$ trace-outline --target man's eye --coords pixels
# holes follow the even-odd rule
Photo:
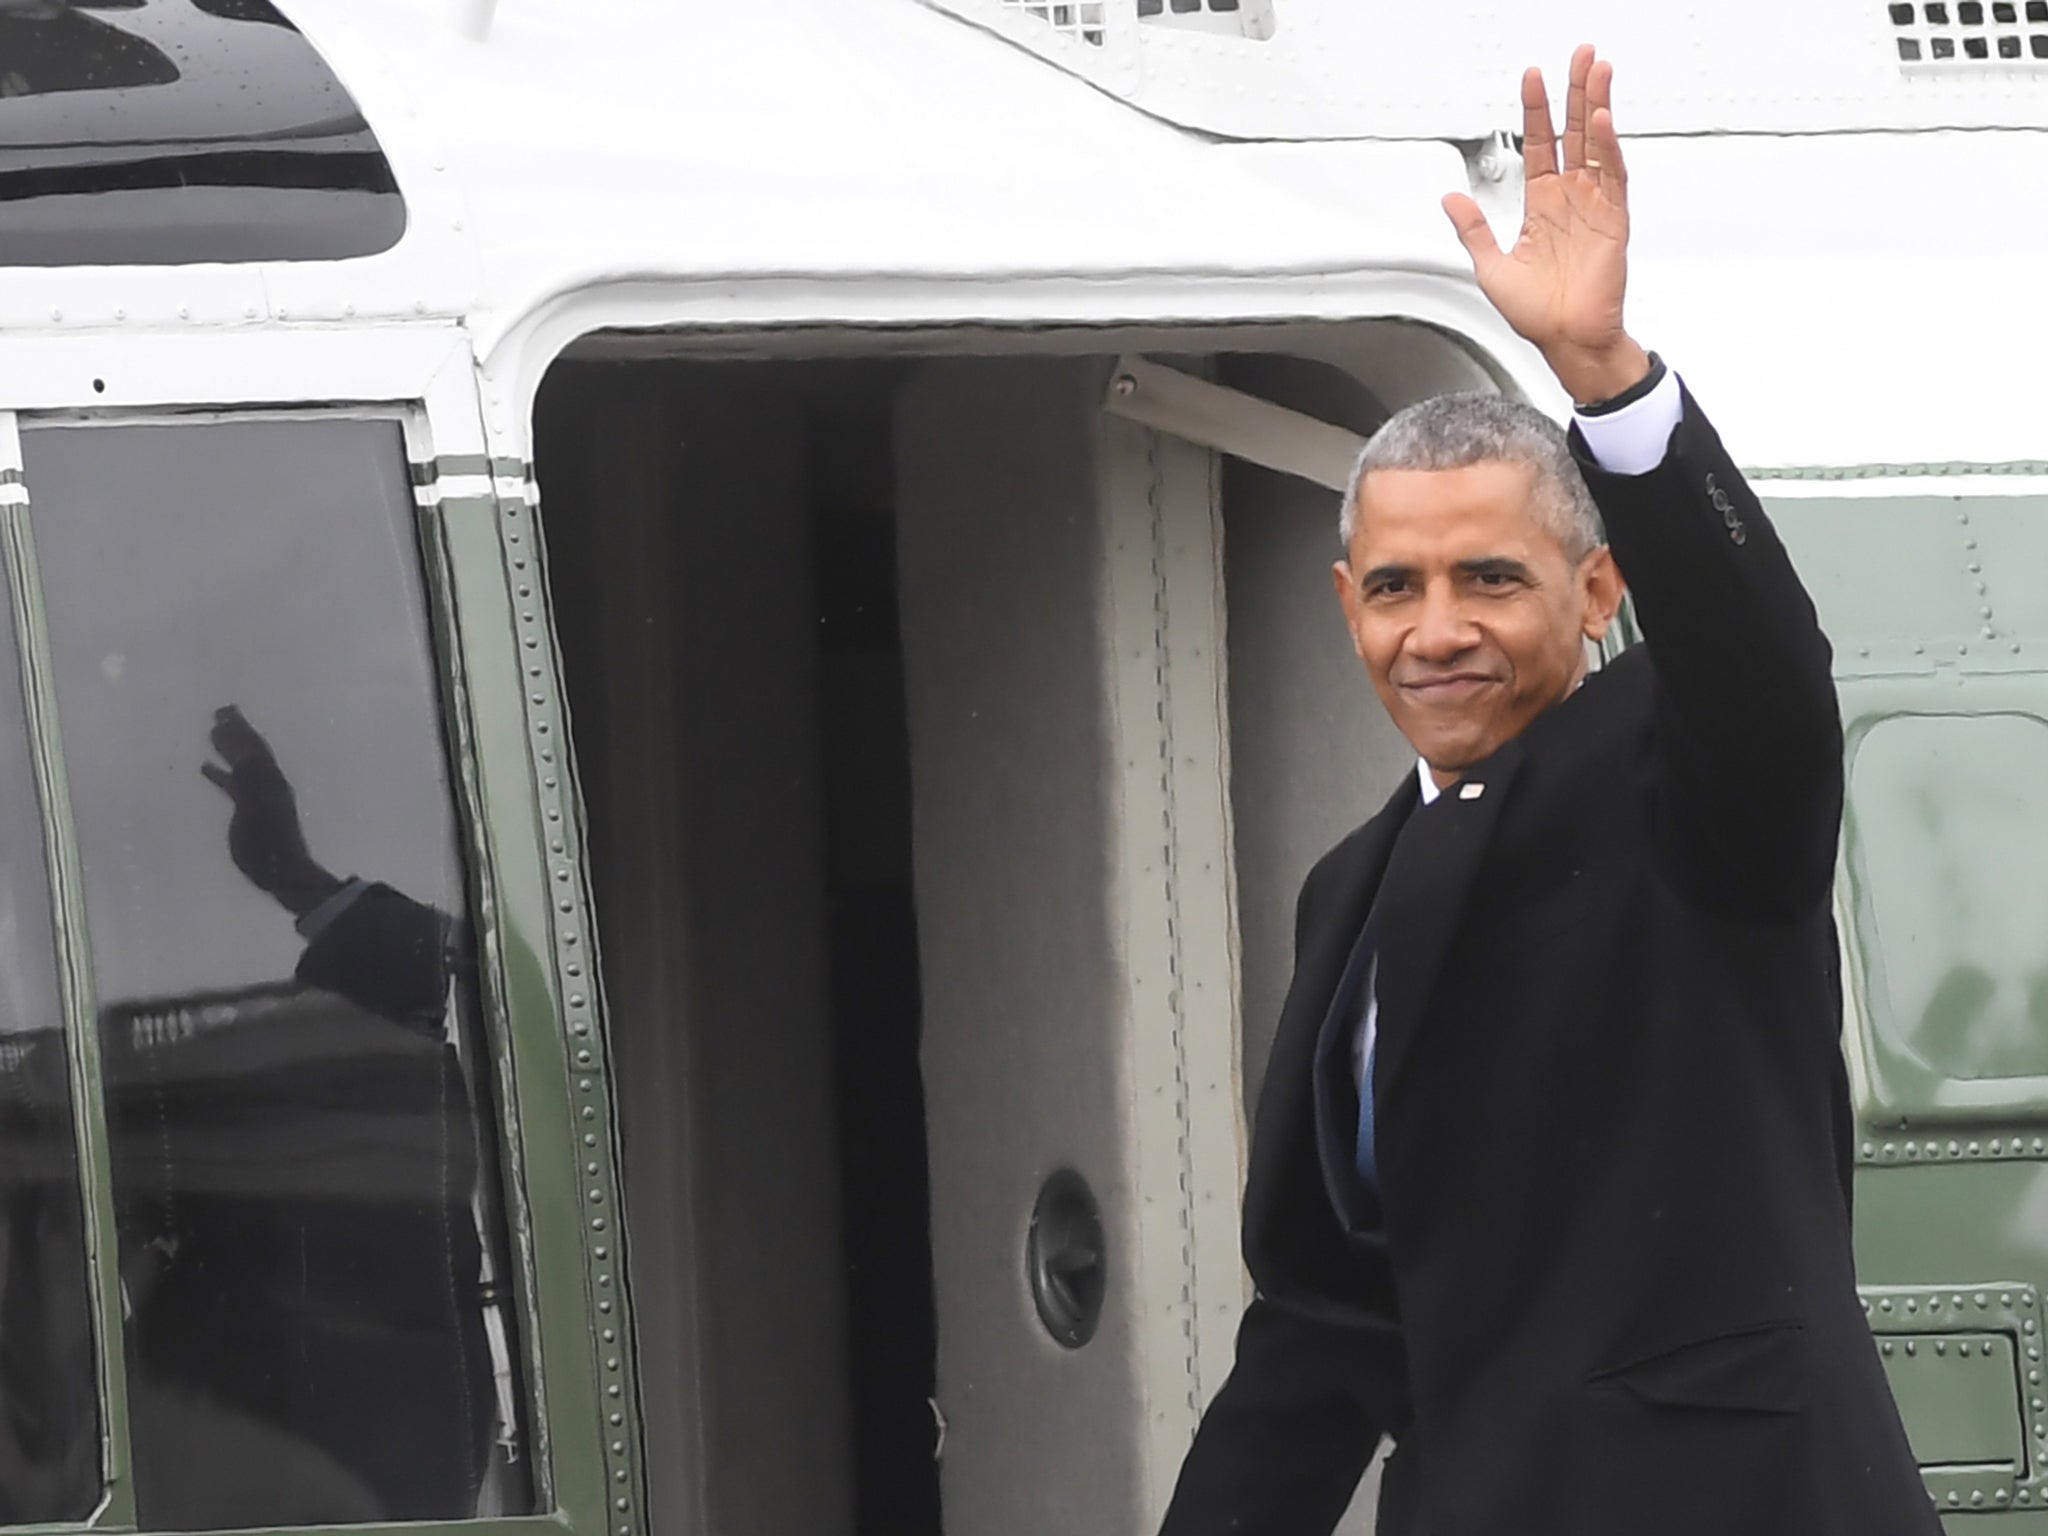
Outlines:
[[[1486,589],[1498,590],[1507,588],[1516,584],[1516,579],[1511,573],[1496,571],[1480,572],[1476,578],[1477,584]]]
[[[1406,595],[1410,585],[1402,579],[1385,579],[1367,586],[1366,597],[1377,599],[1397,597]]]

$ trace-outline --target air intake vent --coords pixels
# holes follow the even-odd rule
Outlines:
[[[1076,37],[1090,44],[1101,46],[1105,39],[1105,0],[999,0],[1004,9],[1040,19],[1062,34]]]
[[[1901,64],[1909,69],[2021,69],[2029,72],[2048,71],[2048,0],[1894,0],[1887,7]]]
[[[1264,40],[1273,34],[1272,0],[1136,0],[1139,21],[1152,25],[1181,28]]]

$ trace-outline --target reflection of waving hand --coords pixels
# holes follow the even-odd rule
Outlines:
[[[1476,202],[1461,193],[1447,196],[1443,204],[1472,260],[1478,285],[1512,327],[1541,351],[1565,388],[1582,404],[1614,397],[1642,379],[1651,369],[1647,355],[1627,334],[1623,322],[1629,231],[1627,175],[1611,109],[1613,68],[1586,45],[1577,50],[1571,63],[1563,140],[1556,134],[1542,74],[1532,67],[1523,77],[1525,217],[1518,239],[1510,250],[1501,252]]]
[[[201,773],[231,798],[234,808],[228,831],[229,851],[238,869],[256,886],[271,895],[295,915],[303,915],[336,889],[340,882],[312,858],[300,824],[294,793],[266,739],[248,722],[236,705],[218,708],[210,734],[211,746],[223,761],[202,763]]]

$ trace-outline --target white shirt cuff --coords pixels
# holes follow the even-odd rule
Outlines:
[[[1645,396],[1616,411],[1591,416],[1575,411],[1573,419],[1598,467],[1613,474],[1638,475],[1651,471],[1664,461],[1671,438],[1682,418],[1683,406],[1678,376],[1667,368],[1663,378]]]

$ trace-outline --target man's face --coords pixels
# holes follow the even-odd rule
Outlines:
[[[1603,546],[1575,564],[1535,507],[1536,472],[1525,466],[1486,462],[1448,471],[1376,470],[1362,484],[1348,556],[1332,568],[1336,588],[1356,650],[1394,723],[1444,784],[1525,730],[1538,715],[1568,696],[1584,672],[1584,641],[1603,636],[1621,601],[1623,585],[1611,555]]]

